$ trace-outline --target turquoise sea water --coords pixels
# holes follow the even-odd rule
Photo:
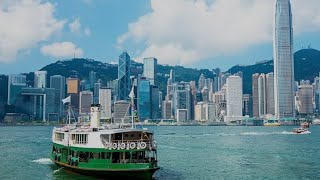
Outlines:
[[[320,179],[320,126],[313,126],[310,128],[311,134],[296,135],[291,133],[292,127],[225,127],[203,126],[160,126],[155,127],[147,127],[155,132],[158,148],[158,158],[161,168],[153,177],[158,180],[171,179],[193,180],[198,179],[244,179],[248,180],[265,179]],[[83,176],[70,172],[66,171],[50,162],[48,158],[51,148],[51,131],[53,127],[43,126],[23,127],[14,126],[10,127],[0,127],[0,179],[83,179],[94,179],[89,177]]]

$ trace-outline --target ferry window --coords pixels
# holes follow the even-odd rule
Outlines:
[[[101,154],[99,153],[93,153],[93,159],[100,159],[99,155]]]
[[[55,141],[62,141],[64,138],[64,133],[55,133]]]
[[[106,155],[105,152],[101,152],[101,156],[100,154],[101,159],[106,159]]]
[[[87,144],[88,142],[88,134],[72,134],[72,139],[75,145],[76,144]]]
[[[106,159],[111,159],[111,152],[107,152],[107,156]]]

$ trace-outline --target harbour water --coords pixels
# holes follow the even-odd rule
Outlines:
[[[207,126],[154,126],[146,128],[152,129],[155,133],[158,146],[158,159],[161,169],[155,174],[154,178],[158,180],[169,179],[177,180],[212,179],[288,179],[320,179],[320,126],[311,126],[309,134],[297,135],[291,133],[292,127],[287,126],[273,127],[245,127],[239,126],[235,127]],[[48,158],[51,148],[51,134],[52,126],[14,126],[6,127],[2,126],[0,129],[0,148],[1,152],[0,161],[0,179],[71,179],[94,179],[94,178],[83,176],[67,171],[53,164]]]

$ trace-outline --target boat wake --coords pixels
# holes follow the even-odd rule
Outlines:
[[[58,172],[65,167],[60,167],[62,168],[57,169],[52,172],[52,174],[54,174]]]
[[[285,131],[281,131],[283,132],[248,132],[240,133],[240,135],[247,136],[257,136],[272,135],[291,135],[296,134],[296,133]],[[308,134],[312,133],[309,131],[307,131],[302,133],[300,134]]]
[[[39,159],[31,161],[39,164],[53,164],[53,162],[48,158],[41,158]]]

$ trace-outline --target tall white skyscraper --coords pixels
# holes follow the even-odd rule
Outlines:
[[[100,104],[102,108],[101,115],[101,119],[106,119],[111,118],[112,98],[112,89],[110,88],[101,88],[103,89],[99,89],[99,104]]]
[[[47,76],[47,71],[37,71],[35,72],[34,73],[34,87],[37,88],[46,88]]]
[[[144,58],[143,61],[144,67],[143,76],[147,78],[150,82],[150,85],[155,85],[156,78],[157,74],[156,68],[157,64],[157,59],[153,57],[149,57],[151,58]]]
[[[237,120],[238,120],[243,117],[242,108],[242,96],[243,92],[242,85],[242,78],[238,76],[229,76],[226,81],[226,90],[227,110],[227,114],[226,121]]]
[[[295,117],[294,94],[294,71],[293,48],[293,39],[292,18],[291,5],[289,0],[277,0],[276,5],[275,17],[274,30],[274,39],[273,43],[274,47],[274,81],[275,107],[275,114],[277,118],[291,117]]]

